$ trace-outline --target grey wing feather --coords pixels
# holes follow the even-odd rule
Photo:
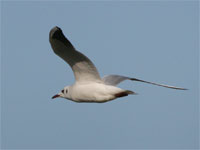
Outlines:
[[[101,82],[101,79],[99,74],[94,64],[89,60],[90,59],[75,49],[68,39],[66,38],[59,27],[54,27],[50,32],[49,36],[49,40],[52,48],[56,55],[57,55],[67,62],[71,67],[74,73],[74,74],[76,81],[82,82],[89,81],[97,81]]]
[[[116,86],[117,85],[123,81],[125,80],[129,80],[130,78],[124,76],[116,75],[107,75],[102,78],[102,79],[105,84],[110,85]]]
[[[122,81],[127,80],[137,81],[146,83],[155,85],[164,87],[169,88],[180,90],[187,90],[187,89],[179,87],[171,86],[163,84],[160,84],[152,82],[142,80],[134,78],[127,77],[118,75],[106,75],[108,76],[104,76],[102,79],[104,82],[106,84],[115,86],[122,82]]]

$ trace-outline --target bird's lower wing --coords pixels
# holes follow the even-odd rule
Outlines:
[[[97,70],[93,63],[84,55],[76,50],[75,49],[68,39],[63,34],[61,29],[57,27],[55,27],[50,31],[49,40],[54,51],[56,55],[57,55],[60,57],[70,65],[74,73],[76,81],[80,82],[91,81],[101,81],[101,79]]]
[[[134,78],[127,77],[118,75],[106,75],[108,76],[104,76],[102,79],[104,82],[106,84],[115,86],[125,80],[129,80],[142,82],[155,85],[164,87],[169,88],[180,90],[187,90],[187,89],[179,87],[171,86],[163,84],[160,84],[152,82],[142,80]]]

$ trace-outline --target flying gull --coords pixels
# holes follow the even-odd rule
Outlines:
[[[187,90],[183,88],[172,86],[161,84],[150,82],[134,78],[118,75],[108,75],[101,78],[95,66],[90,59],[75,49],[68,39],[64,35],[61,29],[57,27],[52,28],[49,35],[49,40],[52,48],[56,55],[60,57],[69,64],[73,71],[76,80],[73,85],[64,87],[59,93],[52,97],[52,99],[59,97],[65,98],[71,100],[75,102],[90,102],[101,103],[110,101],[115,99],[121,97],[127,96],[131,94],[136,94],[135,92],[128,90],[122,89],[116,86],[123,81],[128,80],[137,81],[151,84],[164,87],[169,88],[180,90]]]

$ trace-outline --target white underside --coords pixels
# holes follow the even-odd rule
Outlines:
[[[68,95],[68,99],[69,99],[76,102],[104,102],[112,100],[116,98],[115,94],[126,91],[124,90],[114,86],[108,85],[101,83],[92,82],[90,83],[76,83],[73,85],[69,87]]]

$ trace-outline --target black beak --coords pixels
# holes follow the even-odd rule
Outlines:
[[[61,96],[57,94],[53,96],[52,99],[59,97]]]

